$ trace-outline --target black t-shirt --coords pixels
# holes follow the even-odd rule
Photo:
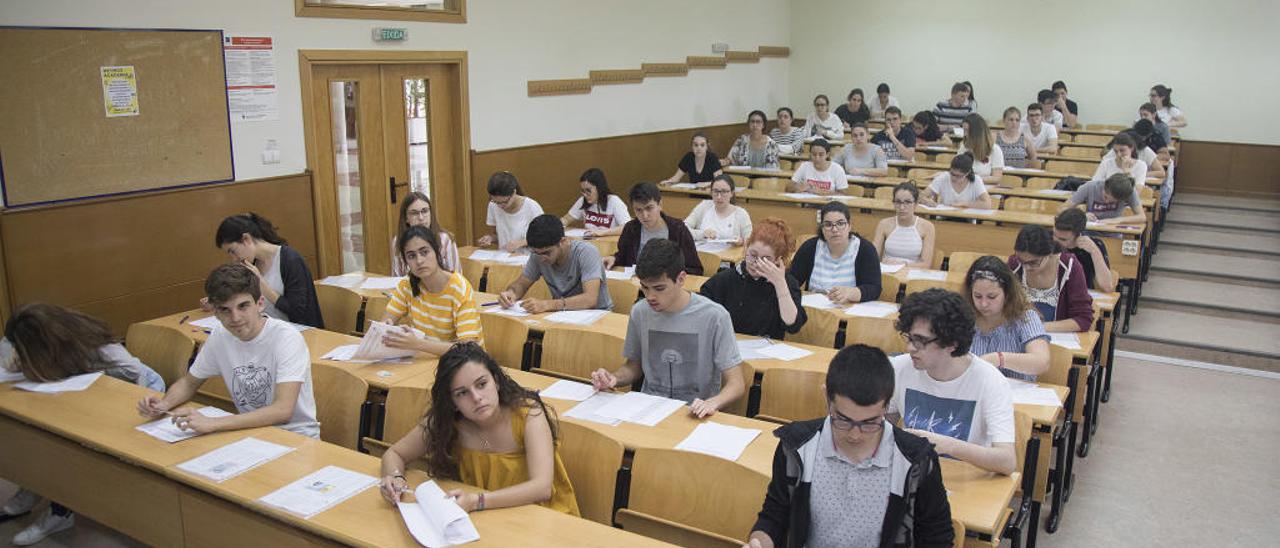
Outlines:
[[[1065,99],[1067,109],[1071,115],[1078,115],[1078,107],[1077,103],[1069,99]],[[1055,107],[1055,108],[1060,111],[1062,110]]]
[[[1069,250],[1080,263],[1085,274],[1088,289],[1095,289],[1096,271],[1091,255],[1086,251],[1078,247]],[[1107,249],[1103,243],[1099,238],[1090,236],[1094,243],[1099,249],[1104,259],[1107,263],[1102,266],[1109,269],[1109,258],[1107,254]]]
[[[847,103],[838,106],[834,112],[843,122],[852,126],[857,123],[866,123],[870,118],[870,112],[865,102],[858,111],[849,111]]]
[[[696,169],[695,159],[693,153],[689,152],[684,155],[678,164],[678,168],[689,176],[691,183],[698,183],[709,182],[713,180],[716,172],[722,169],[719,159],[714,152],[707,151],[702,171],[698,172]]]
[[[897,134],[897,138],[905,147],[914,148],[916,141],[916,136],[911,124],[906,123],[901,126],[901,130]],[[885,129],[875,134],[871,139],[871,143],[884,147],[885,144],[893,144],[888,135],[889,128],[887,126]]]

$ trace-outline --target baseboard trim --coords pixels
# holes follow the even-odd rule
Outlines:
[[[1200,361],[1148,354],[1122,350],[1115,350],[1114,356],[1162,364],[1223,372],[1233,374],[1264,378],[1275,380],[1280,380],[1280,373],[1225,365]]]

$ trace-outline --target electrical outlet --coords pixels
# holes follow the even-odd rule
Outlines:
[[[726,53],[729,49],[729,45],[726,43],[712,43],[712,53]]]
[[[1136,240],[1125,240],[1122,244],[1122,254],[1125,256],[1137,256],[1139,252],[1140,241]]]

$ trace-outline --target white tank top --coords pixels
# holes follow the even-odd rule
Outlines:
[[[911,226],[905,227],[901,226],[895,221],[895,228],[886,238],[884,245],[884,252],[887,257],[902,259],[912,263],[921,261],[923,246],[923,240],[916,227],[919,221],[918,217]]]

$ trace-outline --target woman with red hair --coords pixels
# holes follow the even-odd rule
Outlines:
[[[730,313],[736,333],[782,339],[785,333],[797,333],[808,318],[801,304],[800,283],[787,270],[787,263],[795,250],[795,239],[784,220],[770,216],[755,225],[745,244],[744,259],[733,268],[719,271],[699,289],[702,295],[722,305]]]

